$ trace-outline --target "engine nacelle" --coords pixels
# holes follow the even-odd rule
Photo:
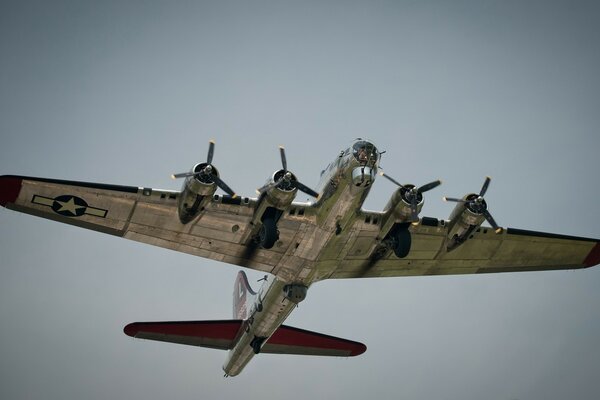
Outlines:
[[[289,171],[285,171],[282,169],[275,172],[270,181],[266,184],[271,184],[280,180],[283,180],[278,185],[270,188],[264,194],[264,198],[268,205],[276,208],[280,210],[285,210],[293,201],[297,194],[298,190],[295,184],[297,180],[296,176]],[[287,174],[287,177],[283,177]]]
[[[211,178],[210,174],[201,173],[196,175],[186,178],[180,195],[178,201],[178,212],[181,223],[185,224],[189,222],[200,213],[211,199],[217,188],[217,186]],[[208,165],[207,163],[200,163],[193,167],[193,172],[200,172],[205,170]],[[212,175],[219,176],[217,169],[210,165]]]
[[[254,227],[250,234],[254,241],[259,244],[262,248],[269,249],[274,245],[279,238],[279,232],[277,228],[277,224],[282,214],[292,203],[298,191],[296,175],[284,169],[279,169],[273,175],[259,191],[260,195],[258,203],[254,210],[254,214],[250,224]]]
[[[409,190],[415,187],[413,184],[408,184],[403,187],[396,190],[388,202],[385,208],[384,208],[388,213],[389,209],[395,218],[395,220],[406,221],[410,220],[412,214],[410,201],[406,195]],[[417,200],[417,212],[419,214],[424,204],[424,200],[423,195],[419,192]]]
[[[458,247],[468,239],[470,234],[482,224],[485,219],[482,210],[487,209],[487,204],[482,199],[478,209],[474,207],[471,201],[480,197],[478,194],[468,194],[463,198],[466,202],[458,203],[450,215],[448,226],[448,235],[447,250],[450,251]]]

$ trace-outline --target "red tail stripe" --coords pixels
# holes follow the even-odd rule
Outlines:
[[[230,320],[220,321],[191,321],[141,322],[137,322],[129,324],[124,328],[124,333],[130,336],[135,337],[139,332],[191,337],[201,337],[232,340],[236,337],[242,322],[238,320]]]
[[[600,242],[597,242],[593,249],[590,252],[587,256],[583,263],[586,267],[590,267],[595,265],[600,264]]]
[[[9,203],[14,203],[18,197],[21,189],[22,183],[22,179],[10,176],[0,176],[0,205],[5,206]]]
[[[365,352],[367,348],[364,344],[340,338],[304,330],[297,328],[281,325],[270,338],[267,343],[275,345],[287,345],[308,347],[326,349],[345,350],[350,351],[350,356],[354,356],[359,355]]]

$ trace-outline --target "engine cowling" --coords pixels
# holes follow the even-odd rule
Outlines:
[[[218,170],[213,166],[206,163],[198,163],[191,171],[199,174],[192,176],[185,179],[178,201],[178,212],[181,223],[185,224],[189,222],[198,215],[198,214],[211,199],[217,188],[216,184],[210,174],[219,176]],[[199,173],[205,171],[208,173]],[[210,171],[206,170],[210,167]]]
[[[486,220],[484,213],[487,208],[487,203],[478,194],[472,193],[463,197],[464,202],[459,202],[450,215],[448,226],[448,235],[447,250],[450,251],[458,247],[468,239],[470,234],[482,224]],[[474,202],[478,199],[481,199],[477,202]]]
[[[411,205],[411,201],[407,195],[411,189],[413,189],[416,185],[408,184],[397,189],[388,202],[384,210],[391,210],[396,220],[401,221],[410,221],[412,216]],[[417,194],[417,214],[420,212],[424,204],[424,197],[421,192]]]
[[[296,184],[298,182],[296,177],[292,172],[281,169],[273,174],[272,178],[268,181],[266,186],[270,185],[281,180],[280,183],[267,189],[264,193],[264,198],[269,205],[283,211],[292,203],[296,196],[298,191],[298,188]]]

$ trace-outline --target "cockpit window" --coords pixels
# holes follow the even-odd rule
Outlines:
[[[356,159],[363,165],[371,165],[376,163],[378,159],[379,154],[376,148],[372,143],[365,141],[357,141],[353,146],[353,154]]]

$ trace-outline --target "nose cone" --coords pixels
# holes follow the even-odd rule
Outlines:
[[[379,153],[377,149],[373,143],[367,140],[365,140],[358,138],[354,143],[352,147],[352,152],[357,161],[362,165],[367,165],[374,168],[377,164],[379,159]]]

